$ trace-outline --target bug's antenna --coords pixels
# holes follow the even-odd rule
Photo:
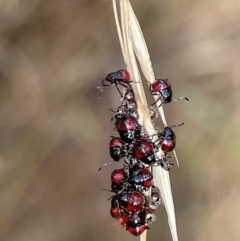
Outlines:
[[[109,164],[113,164],[113,162],[108,162],[110,163],[106,163],[101,166],[98,170],[99,171],[101,171],[103,167],[109,165]]]

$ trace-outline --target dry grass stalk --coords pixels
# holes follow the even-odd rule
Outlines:
[[[151,83],[155,82],[155,78],[147,47],[140,27],[129,0],[120,0],[120,10],[121,22],[120,22],[117,9],[116,0],[112,0],[113,4],[114,14],[119,38],[125,64],[132,77],[137,83],[132,84],[132,87],[135,93],[138,107],[139,119],[140,124],[145,128],[149,135],[155,134],[155,129],[151,121],[147,107],[147,102],[136,58],[138,59],[144,77]],[[157,185],[160,189],[165,207],[167,212],[169,224],[173,241],[178,241],[175,214],[170,182],[169,173],[160,167],[153,167],[154,179],[155,185]],[[167,126],[165,115],[162,107],[160,107],[159,112],[164,125]],[[141,237],[141,241],[145,241],[147,236],[147,231]],[[159,150],[158,156],[161,157],[163,153]],[[148,195],[150,195],[149,191]]]

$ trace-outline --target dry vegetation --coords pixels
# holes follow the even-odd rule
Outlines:
[[[113,16],[111,1],[43,0],[0,0],[0,132],[0,241],[85,241],[136,240],[127,233],[124,233],[117,225],[113,227],[109,212],[110,203],[106,199],[112,195],[99,189],[103,187],[109,187],[109,175],[114,166],[109,166],[98,173],[97,169],[103,163],[110,161],[107,147],[110,135],[114,134],[110,120],[112,114],[107,107],[116,108],[119,98],[113,87],[103,92],[100,100],[96,87],[107,73],[124,67]],[[163,1],[154,0],[148,1],[136,0],[132,2],[146,38],[156,76],[171,79],[175,96],[187,95],[192,102],[186,103],[182,102],[169,104],[165,108],[169,125],[185,121],[185,126],[176,130],[178,138],[177,151],[180,162],[180,168],[173,168],[171,172],[172,185],[175,203],[179,240],[206,241],[239,241],[240,237],[239,221],[240,217],[239,205],[240,195],[239,189],[240,175],[239,152],[240,92],[240,54],[240,2],[236,0],[218,0],[200,1],[181,0]],[[157,222],[152,225],[147,240],[171,240],[164,207],[157,214]]]

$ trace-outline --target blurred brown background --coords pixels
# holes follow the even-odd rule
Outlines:
[[[111,1],[80,0],[0,0],[0,184],[0,241],[106,241],[139,240],[122,230],[109,214],[110,201],[106,201],[112,194],[99,189],[110,187],[110,172],[122,164],[110,165],[100,172],[96,171],[101,164],[109,161],[108,148],[109,136],[114,134],[109,107],[116,109],[119,102],[119,97],[114,87],[106,89],[98,100],[99,92],[95,88],[108,73],[124,67],[113,16]],[[239,152],[240,90],[240,1],[236,0],[174,0],[168,1],[151,0],[147,1],[135,0],[132,4],[143,30],[152,60],[155,73],[158,78],[169,78],[172,83],[175,96],[189,96],[190,102],[177,102],[164,106],[169,124],[186,123],[184,127],[175,130],[178,138],[177,149],[180,166],[172,169],[171,176],[179,235],[179,240],[204,241],[240,241],[240,192],[239,188],[240,176]],[[157,213],[157,222],[152,225],[147,240],[171,241],[165,210],[162,206]]]

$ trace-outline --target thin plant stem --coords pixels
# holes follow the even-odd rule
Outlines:
[[[123,56],[126,67],[135,83],[132,83],[132,87],[134,92],[138,108],[139,122],[147,132],[150,135],[155,134],[155,129],[149,115],[149,112],[147,108],[147,101],[136,58],[137,58],[144,76],[149,83],[153,83],[155,80],[154,74],[148,51],[142,32],[129,0],[119,0],[120,4],[120,14],[121,18],[119,21],[116,0],[112,0],[115,19],[118,34]],[[163,201],[168,215],[168,219],[173,241],[178,241],[176,225],[175,214],[170,182],[169,173],[158,166],[158,167],[150,168],[154,175],[154,182],[160,189]],[[167,126],[167,122],[164,113],[163,108],[161,105],[159,112],[164,125]],[[142,241],[146,241],[147,237],[147,232],[144,232],[139,239]],[[160,159],[163,153],[160,149],[157,154]],[[147,194],[149,199],[151,196],[151,189]]]

